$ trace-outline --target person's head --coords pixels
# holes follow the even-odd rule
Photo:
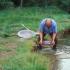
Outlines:
[[[46,19],[45,23],[48,28],[51,27],[52,24],[52,20],[50,19]]]

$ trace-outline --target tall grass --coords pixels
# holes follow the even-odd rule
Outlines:
[[[12,35],[13,32],[15,34],[20,30],[24,28],[20,25],[23,24],[24,24],[29,28],[36,31],[38,28],[38,26],[41,20],[48,17],[53,18],[55,20],[56,20],[58,27],[58,31],[60,31],[69,27],[70,23],[70,15],[67,13],[61,10],[56,7],[41,8],[39,7],[26,7],[22,9],[16,8],[18,9],[14,9],[8,10],[0,11],[0,35],[3,34],[8,34]]]
[[[31,40],[27,41],[21,43],[21,41],[18,45],[17,43],[18,47],[14,49],[16,53],[17,54],[13,53],[16,55],[11,56],[13,55],[8,55],[7,57],[3,58],[1,56],[0,61],[0,67],[4,70],[48,70],[48,66],[47,63],[48,65],[48,60],[44,55],[37,53],[30,52],[31,48]],[[1,51],[5,51],[7,50],[4,50],[4,47],[3,50],[1,48]],[[30,41],[30,42],[29,43],[29,41]]]

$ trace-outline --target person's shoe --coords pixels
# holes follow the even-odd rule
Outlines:
[[[43,46],[39,45],[35,46],[34,45],[31,51],[33,52],[37,52],[38,50],[42,50]]]
[[[37,46],[38,50],[40,50],[44,47],[40,45],[39,45]]]
[[[53,47],[52,50],[57,51],[57,48],[55,47]]]

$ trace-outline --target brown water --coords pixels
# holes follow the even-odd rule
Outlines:
[[[70,37],[69,36],[65,36],[67,37],[63,37],[62,39],[59,39],[59,42],[57,47],[57,51],[55,52],[50,49],[52,48],[47,48],[42,50],[41,52],[49,59],[49,67],[48,65],[49,70],[70,70]]]

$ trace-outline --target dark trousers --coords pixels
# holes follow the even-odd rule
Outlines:
[[[57,36],[57,34],[54,41],[55,41],[55,45],[54,43],[53,48],[56,48],[57,44],[57,39],[58,41]],[[40,35],[37,35],[37,39],[39,43],[40,41]],[[43,34],[43,42],[45,39],[46,34],[44,32]],[[50,35],[51,39],[53,38],[53,33],[48,34]]]

